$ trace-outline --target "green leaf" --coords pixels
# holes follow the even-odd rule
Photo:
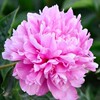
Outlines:
[[[1,12],[2,5],[4,0],[0,0],[0,10]]]
[[[62,9],[66,9],[65,10],[71,7],[73,8],[77,8],[88,7],[93,6],[93,4],[92,0],[65,0],[63,4]]]
[[[10,37],[11,35],[11,34],[13,27],[15,20],[17,13],[19,9],[19,6],[14,12],[13,18],[12,21],[11,26],[8,32],[9,34]]]
[[[19,13],[16,17],[15,22],[13,26],[16,27],[22,22],[22,21],[27,19],[27,12],[23,12]]]
[[[7,73],[5,78],[2,83],[1,87],[3,91],[3,96],[6,98],[8,98],[14,85],[14,77],[12,77],[12,70],[8,70],[10,71]]]
[[[12,94],[11,97],[12,95],[12,100],[24,100],[26,99],[22,99],[22,97],[20,93],[20,89],[21,90],[18,83],[18,80],[15,80],[14,85],[14,89],[13,87],[11,94]]]
[[[65,10],[71,7],[72,7],[73,4],[79,0],[65,0],[63,3],[62,9],[66,9]]]
[[[87,100],[94,100],[94,96],[93,93],[92,88],[89,84],[88,87],[86,89],[86,94]]]
[[[94,100],[100,100],[100,88],[98,88],[98,91]]]
[[[83,93],[81,89],[77,89],[79,97],[79,99],[77,100],[88,100],[84,93]]]
[[[15,17],[17,13],[19,8],[17,8],[17,9],[5,17],[0,20],[0,53],[4,50],[3,49],[4,41],[5,41],[7,37],[11,36],[11,32],[15,19]],[[1,65],[2,63],[2,58],[0,54],[0,63]],[[8,33],[9,31],[9,35]]]
[[[34,96],[33,99],[36,100],[51,100],[45,95],[40,97],[38,96]]]
[[[100,73],[100,67],[96,72],[96,74]]]
[[[46,95],[49,99],[50,100],[55,100],[51,93],[52,92],[48,92]]]
[[[6,5],[8,0],[0,0],[0,13],[2,13],[5,8]]]
[[[0,35],[6,36],[7,38],[8,34],[7,35],[8,31],[10,31],[14,22],[16,14],[17,14],[19,8],[17,8],[17,9],[5,17],[0,20]]]
[[[95,39],[93,45],[91,49],[94,50],[98,50],[99,52],[100,48],[100,40],[96,39],[96,41]]]
[[[100,13],[100,0],[93,0],[96,11]]]
[[[21,95],[20,95],[18,90],[16,89],[14,89],[12,93],[13,93],[12,96],[13,100],[22,100],[21,97]]]
[[[30,96],[27,94],[26,93],[20,94],[22,98],[22,100],[55,100],[53,96],[52,96],[50,92],[48,92],[48,93],[42,96],[35,96],[37,95]]]
[[[95,56],[96,57],[95,61],[99,64],[100,64],[100,40],[99,39],[95,39],[97,40],[94,40],[94,42],[92,46],[91,50]]]
[[[7,73],[13,68],[8,68],[1,70],[1,74],[4,82],[5,79],[7,74]]]
[[[5,100],[5,99],[1,93],[0,96],[0,100]]]
[[[83,17],[82,15],[82,24],[84,27],[89,26],[95,17],[96,16],[95,13],[89,12],[91,13],[87,12]]]

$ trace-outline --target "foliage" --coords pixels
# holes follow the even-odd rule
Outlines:
[[[11,62],[5,61],[3,60],[1,54],[3,50],[4,41],[5,41],[7,37],[11,36],[12,30],[12,28],[15,28],[15,30],[17,26],[22,20],[26,19],[27,13],[28,12],[37,12],[37,14],[39,9],[43,10],[42,9],[43,7],[47,5],[47,6],[51,6],[55,4],[58,4],[60,8],[60,9],[64,9],[66,12],[68,8],[72,7],[74,10],[75,15],[81,13],[82,17],[82,23],[84,27],[84,28],[88,28],[91,34],[91,36],[94,40],[94,43],[91,49],[91,50],[94,54],[96,56],[96,60],[95,61],[100,65],[100,0],[18,0],[0,0],[0,65],[3,65]],[[12,68],[5,68],[7,69],[0,70],[0,100],[55,100],[49,92],[47,95],[41,97],[33,96],[28,96],[26,93],[22,92],[17,81],[12,77]],[[90,72],[87,74],[85,83],[82,86],[78,91],[79,95],[80,95],[79,100],[100,100],[100,66],[99,67],[96,73]]]

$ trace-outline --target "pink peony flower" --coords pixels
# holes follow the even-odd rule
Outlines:
[[[64,11],[59,11],[58,6],[56,5],[50,8],[46,7],[45,7],[42,12],[40,10],[40,14],[34,13],[28,13],[27,17],[27,21],[23,21],[18,27],[16,30],[13,30],[13,34],[11,38],[6,40],[4,47],[5,47],[5,51],[2,54],[3,58],[12,61],[18,61],[14,69],[13,76],[18,79],[22,90],[30,95],[36,95],[40,96],[46,94],[49,90],[55,98],[61,100],[76,100],[78,97],[77,93],[76,88],[79,88],[83,84],[85,75],[89,70],[91,71],[95,71],[98,66],[99,65],[94,62],[94,56],[90,50],[90,48],[92,45],[93,40],[94,39],[90,38],[90,34],[87,29],[83,29],[83,28],[80,21],[81,15],[77,17],[73,14],[73,10],[70,8],[65,14]]]

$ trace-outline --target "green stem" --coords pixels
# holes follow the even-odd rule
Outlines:
[[[0,66],[0,70],[4,69],[5,68],[11,67],[15,66],[16,62],[13,63]]]

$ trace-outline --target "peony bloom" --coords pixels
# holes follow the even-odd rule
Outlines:
[[[18,27],[16,30],[13,30],[13,34],[10,39],[7,39],[4,46],[5,50],[2,54],[3,58],[12,61],[18,61],[14,69],[13,74],[14,77],[19,80],[20,85],[22,90],[30,95],[36,95],[40,96],[45,94],[49,91],[51,92],[54,97],[55,98],[59,100],[77,100],[78,97],[76,89],[77,88],[81,87],[84,81],[85,74],[89,71],[95,71],[98,66],[99,65],[94,62],[94,56],[92,52],[91,53],[90,48],[92,45],[93,40],[94,39],[90,38],[90,34],[87,29],[83,29],[83,28],[80,21],[81,15],[77,17],[73,14],[73,10],[70,8],[65,14],[64,11],[59,11],[59,9],[57,5],[56,5],[50,8],[46,7],[45,7],[42,12],[40,10],[40,14],[34,13],[28,13],[27,16],[27,21],[23,21]]]

